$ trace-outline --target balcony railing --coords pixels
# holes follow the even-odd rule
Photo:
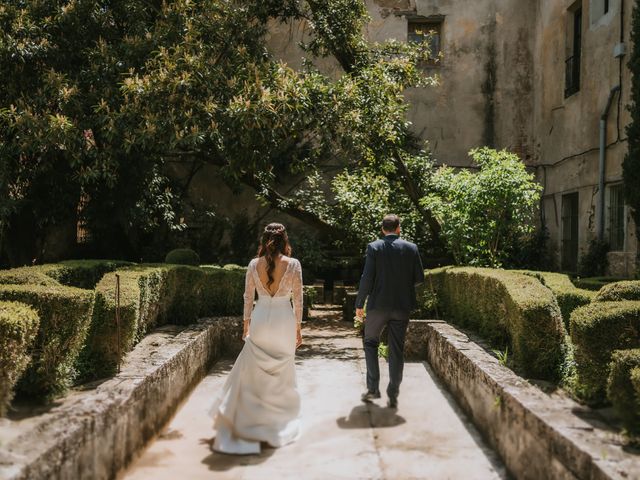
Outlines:
[[[570,96],[574,94],[580,90],[580,55],[575,55],[568,58],[565,63],[565,98]]]

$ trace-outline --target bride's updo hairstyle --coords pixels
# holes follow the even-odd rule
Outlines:
[[[274,282],[273,273],[275,269],[275,258],[280,254],[290,256],[292,251],[286,230],[283,224],[277,223],[270,223],[265,227],[257,253],[258,257],[264,256],[267,262],[268,288]]]

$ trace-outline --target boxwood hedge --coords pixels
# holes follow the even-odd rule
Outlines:
[[[597,293],[595,297],[595,301],[610,301],[631,300],[640,301],[640,281],[621,281],[608,284],[602,287]]]
[[[563,325],[559,306],[552,292],[534,277],[515,272],[496,269],[464,267],[457,267],[427,271],[426,283],[433,285],[438,297],[438,305],[445,318],[451,319],[460,325],[474,330],[494,344],[500,346],[508,346],[513,358],[515,369],[529,377],[554,380],[560,378],[566,350],[566,331]]]
[[[200,264],[200,259],[198,254],[194,250],[187,248],[179,248],[169,251],[165,258],[165,263],[170,264],[176,264],[196,266]]]
[[[31,267],[22,267],[5,270],[0,270],[0,284],[25,284],[51,286],[59,286],[60,283],[47,274],[47,270],[41,266],[35,266]]]
[[[130,262],[115,260],[96,260],[91,259],[87,260],[72,260],[64,261],[54,264],[47,264],[42,266],[46,274],[64,285],[88,289],[94,289],[96,285],[102,278],[107,273],[129,265],[134,265]]]
[[[620,278],[608,277],[579,277],[572,280],[575,285],[579,288],[597,291],[604,286],[610,283],[619,281],[624,279]]]
[[[13,396],[14,387],[30,360],[30,349],[35,340],[40,320],[36,311],[26,304],[15,302],[0,301],[0,416],[4,416],[7,408]]]
[[[219,315],[239,315],[242,309],[245,270],[214,267],[203,268],[179,265],[155,264],[130,267],[106,274],[96,287],[96,299],[94,312],[88,337],[80,359],[79,366],[84,380],[112,375],[116,370],[119,358],[129,351],[152,326],[167,323],[189,323],[200,317]],[[115,319],[116,307],[116,274],[120,276],[120,357],[118,357],[117,327]]]
[[[552,291],[555,296],[561,311],[564,324],[566,329],[569,330],[570,315],[576,308],[590,303],[595,298],[595,292],[589,290],[576,287],[573,283],[568,275],[554,272],[538,271],[522,271],[522,273],[535,276],[547,287]]]
[[[619,301],[615,302],[595,302],[577,309],[572,313],[570,333],[575,353],[577,384],[576,392],[583,400],[593,403],[599,403],[605,401],[607,381],[610,371],[610,365],[613,351],[640,347],[640,301]]]
[[[0,284],[27,284],[55,286],[59,284],[87,289],[93,289],[98,282],[106,273],[131,264],[130,262],[109,260],[70,260],[54,264],[46,264],[22,267],[5,270],[0,270]]]
[[[622,420],[624,425],[628,430],[636,433],[640,433],[640,349],[631,349],[627,350],[618,350],[613,353],[611,362],[607,388],[608,397],[611,401],[616,412]]]
[[[63,393],[74,380],[75,372],[74,364],[85,339],[93,308],[93,291],[64,286],[28,285],[0,285],[0,300],[17,301],[30,305],[37,311],[40,321],[37,336],[31,352],[32,360],[16,387],[18,392],[38,398],[49,399]]]

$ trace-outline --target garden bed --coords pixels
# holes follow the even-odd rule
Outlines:
[[[443,321],[410,321],[407,350],[412,357],[428,360],[431,367],[448,387],[459,404],[490,443],[500,454],[509,470],[516,478],[536,480],[544,478],[619,479],[640,478],[640,451],[629,446],[622,434],[613,432],[610,426],[592,409],[579,404],[560,392],[546,393],[499,363],[497,359],[459,330]]]
[[[53,407],[26,411],[18,409],[11,417],[0,421],[0,478],[7,480],[43,480],[89,478],[96,480],[113,478],[165,423],[197,382],[201,380],[216,359],[224,353],[235,355],[241,346],[241,321],[238,316],[203,320],[190,326],[166,325],[146,336],[126,357],[120,373],[93,389],[83,391],[75,390]]]

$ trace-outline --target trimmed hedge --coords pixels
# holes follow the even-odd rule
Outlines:
[[[555,296],[561,311],[563,320],[565,327],[568,331],[570,327],[570,315],[576,308],[591,303],[596,295],[594,291],[579,288],[575,286],[568,275],[554,272],[538,271],[529,271],[523,270],[522,273],[534,276],[539,279],[542,283],[552,291]]]
[[[571,281],[579,288],[585,289],[593,291],[597,291],[604,286],[610,283],[625,280],[621,278],[607,277],[586,277],[582,278],[575,278]]]
[[[54,264],[46,264],[22,267],[6,270],[0,270],[0,284],[27,284],[55,286],[59,284],[92,290],[105,273],[110,272],[128,265],[134,265],[130,262],[109,260],[70,260]]]
[[[33,359],[17,385],[17,391],[37,398],[50,399],[62,393],[72,384],[76,373],[74,365],[86,336],[92,313],[94,296],[93,291],[64,286],[24,285],[0,285],[0,300],[19,301],[30,305],[37,311],[40,321],[36,340],[31,352]]]
[[[595,301],[612,301],[631,300],[640,301],[640,281],[621,281],[608,284],[604,286],[600,289],[595,297]]]
[[[88,337],[80,358],[79,365],[84,380],[104,377],[115,373],[119,359],[118,354],[117,329],[115,318],[116,308],[116,274],[120,275],[120,359],[131,349],[151,327],[168,322],[182,324],[192,322],[200,317],[219,315],[237,315],[242,313],[245,270],[214,267],[203,268],[177,265],[156,264],[135,266],[106,274],[96,287],[96,299],[94,312]]]
[[[613,353],[611,362],[607,388],[608,397],[611,401],[616,412],[622,420],[626,428],[631,432],[640,433],[640,349],[630,349],[628,350],[618,350]]]
[[[60,283],[64,285],[87,289],[94,289],[97,284],[103,277],[107,273],[126,266],[135,265],[131,262],[116,260],[72,260],[64,261],[54,264],[47,264],[42,266],[48,276],[52,277]]]
[[[95,305],[88,335],[78,363],[82,381],[111,375],[116,372],[118,360],[135,345],[148,326],[154,323],[163,304],[162,287],[166,283],[167,268],[151,267],[136,267],[107,273],[95,287]],[[120,276],[120,357],[118,357],[118,331],[116,321],[116,275]]]
[[[485,268],[457,267],[428,271],[425,284],[435,286],[440,310],[444,315],[462,326],[476,331],[495,345],[508,346],[514,361],[515,369],[532,378],[555,380],[560,378],[565,358],[566,346],[566,334],[558,304],[552,292],[531,276],[511,271]]]
[[[180,248],[172,250],[166,255],[165,259],[165,263],[170,264],[176,264],[196,266],[200,265],[200,257],[194,250],[186,248]]]
[[[24,284],[50,286],[59,286],[60,283],[47,274],[47,269],[40,265],[39,266],[25,267],[20,267],[7,270],[0,270],[0,284]]]
[[[576,394],[586,401],[593,403],[599,403],[605,400],[606,389],[613,352],[617,350],[636,348],[640,347],[640,302],[634,301],[620,301],[616,302],[595,302],[577,309],[572,313],[570,335],[575,348],[575,356],[577,380]]]
[[[12,398],[15,385],[31,359],[29,352],[30,347],[35,341],[40,320],[35,310],[23,303],[1,301],[0,306],[0,417],[6,415],[6,410]]]

